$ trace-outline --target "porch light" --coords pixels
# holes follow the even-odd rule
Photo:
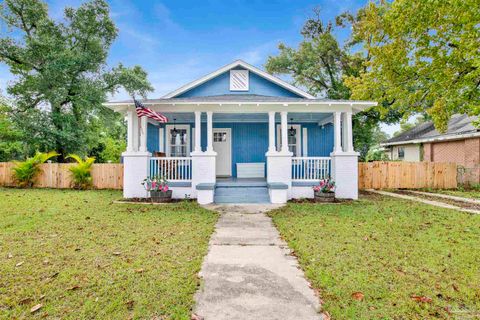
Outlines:
[[[293,125],[291,125],[290,129],[288,131],[289,136],[293,137],[294,135],[295,137],[296,131],[293,127]],[[290,119],[292,123],[293,119],[293,118]]]
[[[177,135],[178,131],[175,126],[176,118],[172,119],[174,120],[174,127],[172,131],[171,132],[172,137],[175,138]]]

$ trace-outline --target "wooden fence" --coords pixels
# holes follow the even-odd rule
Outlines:
[[[446,189],[457,187],[457,165],[453,163],[414,162],[372,162],[368,163],[359,163],[359,189],[372,189],[423,188]]]
[[[359,189],[385,189],[408,188],[432,188],[445,189],[457,187],[457,165],[452,163],[411,162],[373,162],[369,163],[359,163]],[[63,164],[52,163],[41,165],[41,172],[38,177],[34,187],[55,188],[70,188],[72,179],[68,167],[73,164]],[[94,188],[101,189],[122,189],[123,185],[123,164],[94,164],[92,171],[93,182]],[[15,182],[13,178],[12,171],[14,163],[8,162],[0,162],[0,186],[15,186]]]
[[[36,180],[35,187],[44,188],[70,188],[72,183],[71,172],[67,169],[74,164],[56,163],[47,163],[41,165],[41,171]],[[97,189],[123,189],[123,164],[93,164],[92,171],[93,187]],[[13,177],[12,168],[16,165],[11,162],[0,162],[0,186],[15,186],[15,182]]]

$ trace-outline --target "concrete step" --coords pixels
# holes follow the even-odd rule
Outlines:
[[[269,199],[268,189],[264,187],[216,187],[214,199],[215,203],[270,203],[270,197]]]

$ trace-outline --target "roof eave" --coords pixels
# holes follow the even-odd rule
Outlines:
[[[403,145],[412,144],[417,144],[429,142],[437,142],[446,141],[459,140],[469,138],[480,137],[480,132],[469,132],[471,133],[454,134],[439,136],[428,138],[419,139],[405,140],[393,142],[389,142],[381,143],[380,146],[388,147],[389,146]]]

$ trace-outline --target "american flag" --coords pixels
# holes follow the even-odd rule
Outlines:
[[[161,123],[167,123],[169,119],[165,116],[150,109],[146,107],[139,101],[135,99],[134,100],[137,116],[140,117],[145,116]]]

